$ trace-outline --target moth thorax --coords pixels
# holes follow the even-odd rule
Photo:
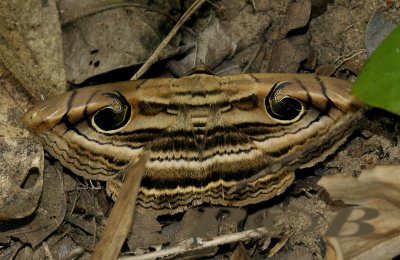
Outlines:
[[[189,116],[190,123],[195,143],[200,153],[206,148],[207,130],[209,128],[209,124],[211,119],[210,110],[208,109],[194,109],[196,110],[192,110]]]

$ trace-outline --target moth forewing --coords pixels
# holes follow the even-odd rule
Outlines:
[[[24,118],[25,125],[42,139],[46,150],[74,173],[90,179],[112,180],[113,184],[107,186],[112,194],[117,194],[121,172],[127,164],[141,155],[144,146],[149,146],[150,157],[141,186],[137,203],[144,208],[152,208],[171,213],[181,211],[191,205],[207,202],[213,204],[243,206],[269,199],[284,192],[294,179],[293,173],[296,168],[313,165],[334,151],[345,139],[352,130],[361,106],[350,94],[351,84],[343,80],[312,75],[288,74],[246,74],[221,77],[203,74],[196,74],[176,79],[153,79],[124,82],[80,89],[65,93],[39,104],[27,113]],[[239,184],[240,188],[231,189]]]

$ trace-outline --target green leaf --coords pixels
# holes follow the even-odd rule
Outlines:
[[[400,114],[400,26],[391,32],[383,42],[382,42],[371,56],[364,66],[353,87],[353,94],[366,103],[372,106],[378,107],[397,114]]]

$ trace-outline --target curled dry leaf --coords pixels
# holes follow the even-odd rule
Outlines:
[[[347,204],[358,204],[365,214],[365,209],[370,209],[378,214],[374,217],[360,221],[372,227],[372,232],[367,233],[359,236],[352,236],[360,226],[350,220],[343,225],[336,236],[327,237],[327,247],[329,259],[387,259],[395,256],[400,255],[400,165],[394,166],[381,166],[368,170],[363,171],[357,179],[350,176],[336,175],[324,177],[320,180],[318,184],[324,187],[329,193],[333,200],[342,200]],[[363,217],[350,215],[348,219],[362,219]],[[357,213],[356,209],[353,213]]]
[[[0,222],[0,233],[3,237],[5,236],[18,238],[22,242],[27,243],[34,247],[38,245],[48,236],[58,228],[62,222],[64,218],[66,208],[65,197],[62,178],[57,172],[53,166],[47,166],[44,173],[43,188],[46,192],[43,192],[39,202],[38,208],[35,214],[20,220],[5,222]]]

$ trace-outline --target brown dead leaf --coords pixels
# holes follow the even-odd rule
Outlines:
[[[66,68],[67,80],[74,83],[81,83],[91,77],[116,69],[144,63],[162,40],[174,23],[168,15],[174,10],[180,10],[177,1],[166,1],[156,2],[149,4],[145,1],[132,3],[131,1],[119,1],[115,3],[108,1],[60,1],[60,10],[62,14],[63,26],[64,51]],[[162,58],[185,51],[187,47],[179,45],[179,34],[172,41],[163,54]]]
[[[235,74],[255,72],[259,72],[260,63],[261,63],[263,55],[262,56],[266,43],[259,42],[249,46],[235,54],[235,56],[231,59],[223,61],[217,68],[213,70],[216,75],[231,75]]]
[[[239,242],[235,249],[230,257],[230,260],[249,260],[251,259],[246,250],[241,242]]]
[[[45,169],[43,184],[43,188],[47,192],[43,192],[39,202],[38,208],[35,214],[26,218],[18,220],[6,222],[0,222],[0,232],[2,236],[9,236],[17,238],[25,243],[29,243],[33,247],[37,246],[40,243],[60,225],[64,218],[66,205],[63,187],[62,177],[58,174],[53,166],[47,166]]]
[[[20,252],[24,245],[19,241],[16,242],[11,244],[10,243],[9,247],[5,248],[2,250],[0,250],[0,258],[3,259],[22,259],[14,256],[16,256],[18,252]],[[28,259],[30,258],[26,258],[24,259]],[[3,240],[2,242],[4,243]]]
[[[57,233],[47,238],[45,243],[41,243],[38,247],[32,248],[26,245],[25,247],[15,252],[13,259],[19,260],[28,259],[58,259],[62,260],[77,259],[89,259],[89,254],[84,255],[85,253],[82,247],[76,246],[72,239],[64,233],[58,234]]]
[[[339,71],[342,71],[347,70],[357,75],[359,74],[363,66],[362,58],[358,57],[360,56],[356,56],[352,58],[343,63],[344,64],[340,66]]]
[[[344,224],[337,236],[326,237],[327,241],[328,259],[355,259],[386,259],[400,255],[400,166],[394,165],[392,166],[379,166],[372,169],[363,171],[357,179],[350,176],[336,175],[324,177],[317,183],[327,189],[333,200],[343,200],[346,204],[361,205],[357,208],[368,208],[374,210],[378,214],[373,218],[361,221],[373,227],[372,232],[358,236],[350,236],[356,232],[359,226],[349,221]],[[349,219],[357,218],[353,213],[358,213],[359,220],[359,210],[354,210],[350,216]],[[343,230],[345,234],[342,235]]]
[[[239,232],[239,224],[246,216],[245,211],[241,209],[222,207],[208,207],[204,208],[189,208],[185,213],[181,221],[174,221],[170,224],[166,224],[162,229],[156,218],[160,212],[146,210],[135,215],[135,226],[128,243],[131,250],[137,254],[138,259],[153,259],[157,256],[178,255],[188,258],[210,257],[215,255],[218,250],[218,246],[223,244],[235,242],[241,240],[247,236]],[[154,252],[156,255],[150,252],[149,247],[154,248],[162,248],[160,251]],[[202,246],[205,241],[210,244]],[[164,222],[170,218],[163,216],[167,218],[161,221]],[[169,246],[163,247],[167,242]],[[188,247],[195,250],[187,250]],[[262,236],[258,233],[257,237]],[[223,236],[226,236],[226,241]]]
[[[308,38],[305,34],[304,36],[298,36],[284,39],[276,42],[272,48],[267,71],[272,73],[281,72],[290,73],[294,73],[298,71],[301,62],[306,59],[309,53],[309,46],[303,43],[308,42]]]
[[[297,1],[294,1],[289,5],[284,23],[280,31],[280,37],[278,38],[285,38],[285,37],[291,30],[298,29],[304,27],[308,24],[311,12],[311,1],[309,0],[301,0]]]
[[[20,219],[30,215],[34,212],[37,207],[39,199],[41,195],[43,182],[43,167],[44,157],[42,145],[27,131],[22,128],[21,118],[25,108],[30,100],[29,96],[8,70],[0,63],[0,77],[2,80],[0,87],[0,95],[2,102],[0,102],[0,188],[0,220]],[[25,185],[29,179],[34,179],[34,182]]]
[[[128,246],[132,252],[138,249],[145,250],[153,246],[159,246],[170,242],[170,239],[165,236],[161,234],[161,225],[156,219],[159,215],[158,211],[151,210],[147,210],[143,212],[136,212],[134,219],[134,224],[131,230],[133,230],[130,235],[128,239]]]
[[[303,34],[291,36],[287,36],[289,32],[293,31],[293,30],[302,28],[306,26],[310,18],[311,4],[309,0],[294,1],[289,5],[287,14],[276,41],[273,45],[270,51],[270,54],[266,71],[271,73],[278,72],[293,73],[298,72],[301,62],[305,60],[309,56],[310,48],[309,46],[310,38],[308,34]]]
[[[17,221],[0,222],[1,233],[3,237],[16,237],[25,243],[36,246],[59,226],[64,216],[65,206],[63,195],[62,182],[59,181],[55,172],[43,176],[43,152],[42,145],[36,141],[28,132],[23,129],[21,117],[33,100],[51,96],[60,91],[61,79],[51,77],[46,73],[42,71],[50,67],[54,70],[48,71],[49,75],[55,70],[61,71],[54,64],[48,65],[44,61],[38,62],[43,57],[58,57],[54,52],[50,54],[46,51],[56,51],[51,47],[55,45],[52,37],[42,37],[49,32],[49,27],[38,25],[45,19],[46,23],[56,27],[57,21],[51,22],[55,17],[50,14],[55,10],[53,1],[49,1],[47,6],[36,5],[38,1],[22,1],[19,6],[14,2],[2,1],[0,7],[0,73],[2,80],[0,91],[2,101],[0,105],[0,147],[2,158],[0,162],[1,175],[1,211],[2,219],[24,218]],[[43,33],[39,36],[32,33],[26,33],[23,37],[21,33],[35,25]],[[18,20],[34,9],[39,16],[34,19]],[[41,50],[45,53],[44,56],[36,57]],[[42,194],[42,184],[45,188],[47,193]],[[42,39],[46,39],[46,47],[43,47]],[[35,42],[35,36],[41,39]],[[36,210],[36,214],[30,215]]]
[[[264,41],[260,37],[271,23],[270,12],[267,8],[269,2],[260,2],[255,11],[250,3],[243,4],[241,1],[233,1],[225,0],[218,2],[218,7],[210,11],[197,19],[194,28],[196,34],[196,38],[185,31],[182,40],[186,45],[195,45],[196,47],[181,60],[173,60],[168,62],[168,68],[176,75],[181,76],[192,70],[196,64],[205,63],[207,67],[214,68],[217,72],[219,69],[215,67],[219,65],[224,61],[231,59],[235,55],[249,46]]]
[[[0,148],[2,159],[0,163],[1,172],[0,216],[1,220],[26,217],[36,209],[41,193],[43,178],[43,152],[42,145],[35,141],[34,137],[24,130],[21,118],[26,109],[37,99],[41,99],[52,96],[65,90],[65,81],[61,49],[60,30],[55,1],[41,1],[0,1],[0,77],[2,81],[0,88],[0,97],[2,101],[0,105]]]
[[[230,235],[240,231],[240,223],[247,216],[243,209],[224,207],[201,207],[199,208],[190,208],[188,209],[180,222],[176,222],[163,229],[162,234],[170,238],[171,238],[171,245],[179,245],[183,241],[187,241],[190,239],[200,239],[206,241],[210,241],[219,236]],[[185,257],[209,257],[215,255],[218,249],[218,244],[204,248],[197,250],[199,251],[184,253]]]
[[[61,32],[55,0],[43,1],[36,1],[32,0],[26,1],[19,0],[17,1],[0,1],[0,59],[17,80],[32,96],[38,100],[50,97],[60,93],[65,92],[65,75],[63,61],[61,38]]]
[[[19,128],[13,129],[9,127],[6,128],[0,127],[0,167],[1,171],[0,176],[0,221],[24,218],[32,214],[36,210],[42,192],[43,180],[43,153],[42,146],[36,141],[26,132],[22,132]],[[14,134],[19,131],[26,135],[18,137],[12,136],[2,136],[3,130],[11,130]]]

